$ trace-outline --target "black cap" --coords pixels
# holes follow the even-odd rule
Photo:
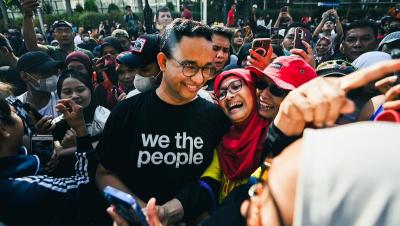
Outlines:
[[[66,21],[62,20],[57,20],[59,21],[55,21],[52,25],[53,32],[57,27],[68,27],[72,29],[72,24]]]
[[[137,38],[133,45],[131,50],[131,54],[124,54],[119,57],[115,60],[120,64],[126,65],[131,68],[144,67],[149,64],[157,62],[157,55],[160,51],[161,36],[153,34],[149,34],[147,35],[143,35]]]
[[[20,71],[38,73],[45,73],[50,71],[54,69],[55,68],[61,68],[64,66],[64,62],[55,60],[46,53],[41,51],[31,51],[33,52],[28,52],[22,55],[19,59],[17,65],[18,70]]]

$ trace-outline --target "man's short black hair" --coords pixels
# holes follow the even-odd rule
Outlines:
[[[211,27],[212,31],[212,34],[215,35],[219,35],[224,37],[228,39],[229,40],[231,40],[233,36],[233,31],[230,29],[226,27],[222,26],[213,26]]]
[[[344,27],[344,33],[343,39],[345,39],[347,35],[348,31],[353,30],[351,29],[364,28],[371,28],[374,34],[375,39],[376,38],[378,33],[378,28],[375,22],[374,22],[370,20],[365,19],[363,20],[358,20],[351,23],[347,26]]]
[[[125,10],[130,9],[131,9],[131,6],[130,5],[126,5],[125,8]]]
[[[291,28],[295,28],[299,27],[309,30],[311,33],[311,30],[309,26],[303,23],[297,22],[293,22],[289,24],[285,31],[284,37],[285,37]]]
[[[3,46],[7,48],[9,52],[13,52],[12,46],[11,45],[9,41],[4,35],[0,33],[0,47],[4,47]]]
[[[177,18],[172,23],[167,26],[163,35],[161,39],[161,51],[168,57],[172,57],[172,50],[181,40],[184,36],[189,37],[201,37],[211,42],[212,40],[212,31],[210,27],[200,22],[185,19]]]
[[[156,18],[158,19],[160,11],[161,12],[171,12],[169,8],[166,6],[159,8],[156,12]]]

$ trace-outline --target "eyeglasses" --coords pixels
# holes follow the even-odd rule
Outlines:
[[[268,172],[270,165],[270,164],[267,160],[261,166],[262,170],[261,175],[261,182],[258,183],[251,186],[248,192],[249,196],[251,199],[250,200],[257,198],[261,199],[260,202],[253,203],[251,200],[250,204],[247,213],[247,215],[252,214],[251,211],[252,212],[258,216],[256,216],[258,219],[258,223],[261,223],[261,214],[263,214],[259,212],[259,210],[261,208],[261,204],[266,201],[265,198],[269,196],[272,202],[272,206],[274,207],[278,220],[280,226],[284,226],[285,224],[284,222],[282,213],[277,202],[276,198],[271,190],[271,187],[267,179],[268,177]],[[265,197],[265,188],[267,192]]]
[[[201,68],[201,73],[204,79],[208,79],[213,76],[216,70],[215,67],[211,66],[208,66],[200,67],[194,64],[182,62],[178,61],[178,60],[171,56],[171,60],[172,59],[178,63],[181,68],[182,66],[182,72],[184,76],[188,77],[192,77],[196,75]]]
[[[269,91],[273,96],[278,97],[282,97],[287,95],[288,93],[288,91],[278,87],[279,86],[273,85],[271,85],[260,79],[256,81],[256,88],[262,90],[269,88]]]
[[[242,80],[236,80],[232,82],[226,87],[228,88],[220,89],[219,92],[218,100],[220,100],[221,101],[227,97],[228,92],[232,94],[234,94],[240,91],[242,87]]]

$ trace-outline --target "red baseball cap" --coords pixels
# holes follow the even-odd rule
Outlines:
[[[375,121],[384,121],[391,122],[400,123],[400,112],[393,110],[385,110],[375,118]]]
[[[293,90],[298,87],[307,82],[317,77],[315,70],[307,63],[302,59],[297,57],[289,56],[282,56],[277,58],[262,71],[255,67],[248,67],[248,69],[256,74],[260,78],[266,77],[270,79],[279,87],[286,90]]]

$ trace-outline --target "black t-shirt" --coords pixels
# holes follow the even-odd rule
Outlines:
[[[19,72],[16,68],[8,66],[3,66],[1,67],[0,68],[0,81],[8,83],[12,85],[14,89],[12,93],[16,96],[18,96],[26,92],[26,86],[25,82],[21,79]]]
[[[127,99],[116,106],[109,117],[102,138],[98,144],[97,149],[102,165],[107,169],[115,172],[134,194],[145,201],[154,196],[160,204],[170,200],[186,185],[199,179],[201,175],[211,162],[214,148],[218,145],[223,135],[229,128],[230,122],[219,107],[202,98],[198,98],[187,104],[178,106],[165,103],[157,96],[154,89]]]

